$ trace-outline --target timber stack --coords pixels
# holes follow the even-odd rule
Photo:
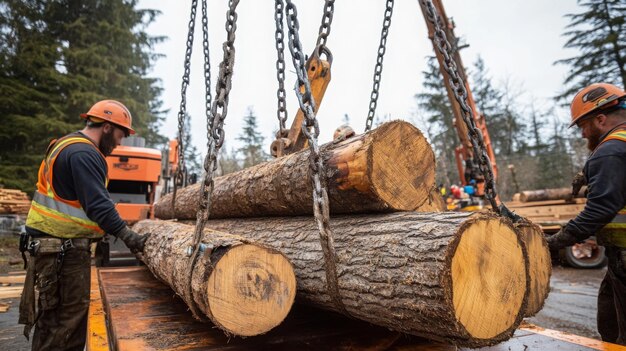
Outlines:
[[[318,228],[311,214],[312,200],[308,167],[308,149],[216,179],[210,218],[206,225],[203,244],[217,248],[210,241],[216,233],[233,233],[247,243],[282,253],[293,265],[299,299],[310,304],[395,330],[461,346],[480,347],[494,344],[510,338],[524,316],[532,314],[545,300],[545,272],[529,261],[528,248],[546,249],[541,237],[538,242],[533,227],[528,227],[528,235],[505,219],[485,213],[441,212],[442,200],[433,192],[435,163],[432,150],[420,131],[406,122],[390,122],[370,132],[335,144],[331,143],[321,146],[329,192],[334,255],[326,258],[322,247]],[[199,188],[192,186],[179,190],[173,209],[171,197],[163,197],[156,207],[157,217],[179,221],[143,221],[134,228],[141,233],[169,233],[181,239],[192,234]],[[169,278],[168,284],[177,292],[185,287],[179,275],[157,268],[172,244],[168,240],[156,242],[150,237],[143,257],[157,277]],[[327,262],[334,261],[337,285],[327,282]],[[534,287],[531,274],[540,278]],[[168,266],[181,265],[174,259]],[[161,245],[162,249],[154,250],[152,245]],[[202,301],[206,295],[197,294]]]
[[[17,214],[24,215],[28,213],[31,203],[29,199],[27,194],[17,189],[8,189],[0,188],[0,214]]]

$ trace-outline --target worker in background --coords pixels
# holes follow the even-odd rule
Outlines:
[[[556,234],[548,238],[550,248],[555,250],[575,244],[595,235],[599,244],[605,246],[609,263],[607,272],[599,289],[597,321],[599,333],[604,341],[626,345],[626,92],[614,85],[602,83],[591,85],[578,92],[571,104],[571,126],[575,125],[582,130],[582,137],[587,139],[587,146],[591,154],[584,167],[583,172],[587,185],[587,201],[584,209],[577,217],[570,221]]]
[[[123,104],[113,100],[105,100],[97,103],[85,114],[80,115],[87,121],[84,129],[52,141],[40,166],[36,188],[26,223],[26,232],[20,243],[20,250],[30,254],[26,279],[20,305],[19,324],[25,324],[24,333],[28,339],[31,328],[35,327],[32,343],[32,350],[83,350],[86,338],[87,315],[90,298],[90,243],[109,233],[122,240],[130,250],[136,253],[142,251],[147,237],[139,235],[128,228],[117,212],[107,190],[107,164],[105,159],[124,138],[134,133],[131,114]],[[39,294],[36,310],[35,305],[35,285]]]

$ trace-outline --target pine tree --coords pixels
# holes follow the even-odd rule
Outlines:
[[[426,114],[425,119],[427,123],[433,126],[430,133],[435,134],[431,138],[431,142],[438,158],[450,162],[455,159],[454,147],[459,144],[454,125],[454,116],[451,103],[449,100],[442,76],[439,70],[437,60],[433,57],[428,57],[427,70],[423,72],[424,78],[424,92],[415,95],[420,110]],[[438,167],[437,183],[448,183],[451,181],[455,183],[459,183],[460,179],[458,174],[453,167],[445,167],[447,174],[443,174],[443,167]]]
[[[186,113],[184,119],[184,129],[186,132],[183,139],[183,151],[188,175],[195,174],[198,176],[202,175],[204,170],[202,166],[202,162],[197,148],[193,145],[191,133],[191,116]]]
[[[535,184],[535,188],[554,188],[564,186],[564,179],[567,184],[573,176],[573,167],[571,158],[568,152],[568,142],[566,134],[565,125],[556,119],[553,120],[552,127],[553,129],[549,145],[546,151],[538,155],[537,159],[540,166],[538,169],[538,178]]]
[[[564,47],[578,50],[580,55],[557,61],[556,64],[563,64],[571,67],[565,80],[566,88],[558,98],[568,99],[575,93],[591,83],[602,82],[612,83],[626,88],[626,0],[578,0],[578,4],[584,9],[581,13],[565,15],[571,20],[564,35],[569,38]]]
[[[245,168],[258,164],[267,160],[268,156],[263,150],[263,145],[264,137],[259,133],[257,123],[257,118],[253,111],[252,107],[248,107],[247,115],[244,118],[244,125],[242,133],[236,138],[244,145],[237,150],[243,155],[243,168]]]
[[[486,67],[483,59],[479,56],[477,60],[474,64],[474,70],[471,75],[473,81],[472,92],[476,105],[480,113],[482,113],[489,126],[491,119],[497,119],[502,112],[501,108],[503,93],[494,87],[492,80]]]
[[[134,116],[133,126],[147,141],[149,146],[154,146],[167,140],[156,131],[163,117],[159,98],[161,91],[158,80],[147,76],[151,65],[158,56],[152,52],[153,45],[164,38],[148,36],[144,28],[155,19],[157,11],[136,9],[137,1],[111,0],[0,0],[0,114],[4,120],[0,127],[0,184],[30,192],[35,184],[37,169],[50,140],[81,128],[82,124],[79,114],[87,111],[92,104],[101,99],[115,99],[124,103]]]

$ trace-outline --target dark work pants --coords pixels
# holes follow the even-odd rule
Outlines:
[[[32,348],[33,351],[54,350],[84,350],[86,338],[87,316],[90,299],[90,264],[91,260],[89,251],[78,249],[70,249],[64,255],[58,275],[58,279],[54,279],[58,268],[57,254],[45,254],[34,257],[35,268],[39,277],[38,285],[39,295],[38,307],[41,314],[35,326]]]
[[[598,297],[598,308],[597,319],[598,329],[603,341],[614,343],[626,346],[626,262],[624,262],[624,256],[619,248],[606,246],[606,254],[609,261],[608,270],[601,284]]]

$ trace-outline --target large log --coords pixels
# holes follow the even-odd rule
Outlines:
[[[272,249],[251,243],[240,237],[214,231],[204,236],[202,241],[206,249],[198,259],[193,272],[191,283],[193,302],[188,296],[189,285],[188,270],[192,260],[185,252],[192,242],[194,227],[163,221],[146,220],[136,224],[133,229],[143,234],[150,233],[143,252],[143,260],[155,276],[170,286],[189,306],[193,303],[218,327],[227,333],[242,336],[251,336],[265,333],[281,323],[289,312],[294,301],[296,291],[295,287],[296,283],[293,267],[284,255]]]
[[[519,201],[524,202],[544,201],[555,200],[571,200],[575,197],[572,194],[572,188],[552,188],[550,189],[543,189],[522,191],[519,197]],[[584,197],[585,189],[584,186],[576,197],[580,198]]]
[[[325,175],[328,186],[331,214],[344,213],[389,212],[396,210],[419,210],[421,206],[427,206],[427,210],[435,211],[430,193],[435,185],[435,161],[432,149],[420,131],[409,123],[400,121],[386,123],[371,132],[337,143],[329,143],[322,146],[321,151],[325,166]],[[307,215],[312,214],[313,203],[308,158],[310,153],[306,150],[289,155],[233,173],[215,179],[210,216],[214,218]],[[155,217],[163,219],[196,219],[200,185],[195,184],[178,191],[174,212],[172,208],[172,194],[166,195],[155,204]]]
[[[460,345],[476,347],[493,344],[509,338],[523,317],[526,307],[529,283],[527,255],[521,239],[507,221],[485,214],[460,212],[422,213],[403,212],[399,213],[345,216],[330,218],[334,236],[339,293],[348,315],[395,330]],[[207,227],[236,233],[279,250],[285,254],[294,265],[297,278],[298,295],[302,300],[326,309],[342,312],[342,308],[335,305],[327,292],[323,252],[320,246],[318,228],[311,217],[281,217],[224,220],[208,220]]]
[[[538,313],[543,307],[550,290],[550,278],[552,270],[551,255],[541,227],[528,221],[524,221],[515,225],[515,226],[526,246],[528,254],[529,264],[530,289],[525,317],[531,317]]]

